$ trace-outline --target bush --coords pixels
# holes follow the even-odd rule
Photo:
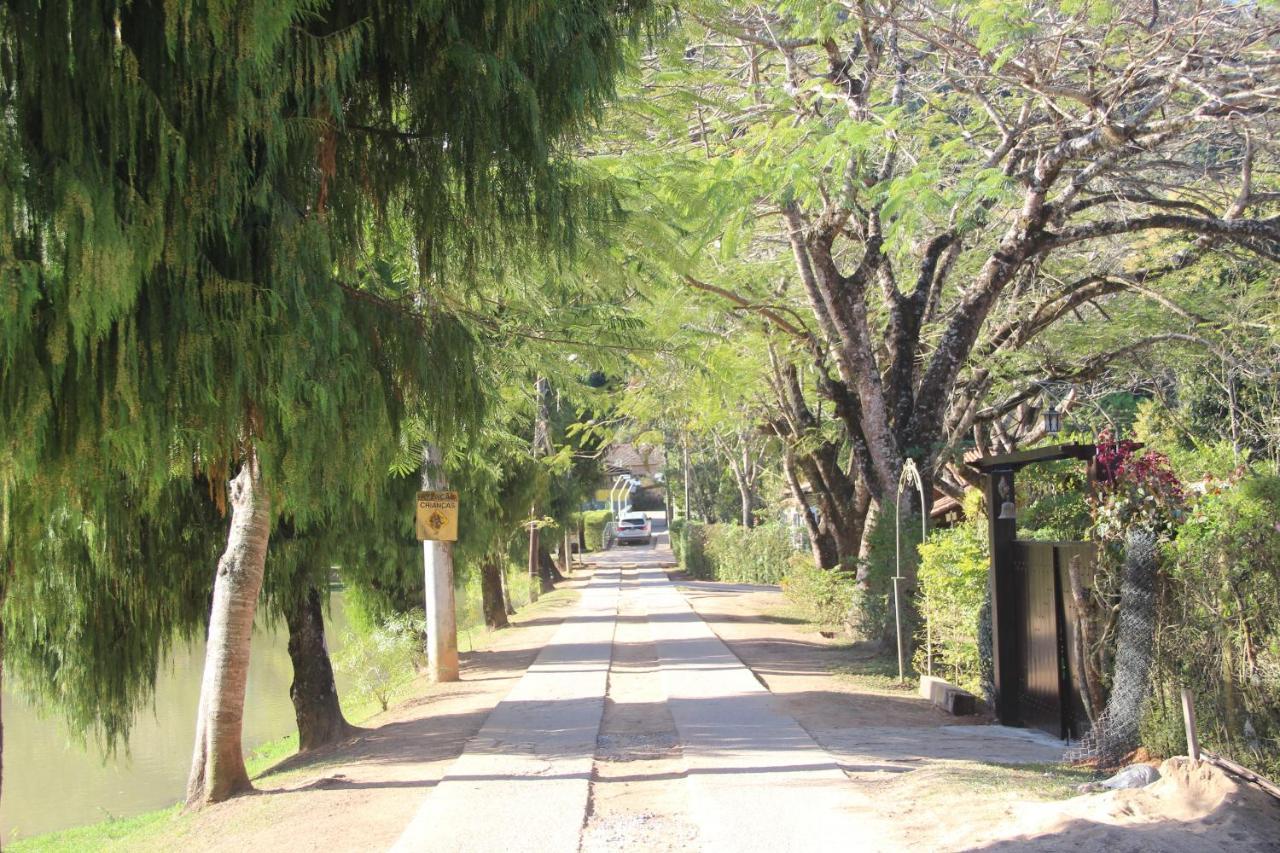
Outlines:
[[[1156,641],[1156,688],[1143,729],[1153,745],[1181,744],[1177,706],[1179,688],[1190,687],[1196,699],[1200,736],[1206,747],[1232,757],[1266,775],[1280,776],[1280,477],[1253,473],[1235,485],[1221,484],[1191,503],[1187,520],[1165,552],[1169,587]]]
[[[677,563],[681,563],[683,559],[687,519],[679,518],[673,520],[670,524],[668,529],[670,546]]]
[[[592,510],[583,512],[581,516],[583,527],[584,540],[582,547],[584,551],[602,551],[605,525],[612,520],[612,512],[608,510]]]
[[[345,635],[341,649],[334,662],[335,667],[348,678],[357,696],[361,698],[376,698],[384,711],[388,708],[390,696],[396,688],[413,679],[419,668],[426,663],[422,639],[425,634],[425,616],[420,610],[410,613],[390,617],[366,632],[350,631]]]
[[[787,575],[781,581],[783,593],[812,621],[822,626],[839,627],[845,624],[857,592],[856,578],[852,574],[836,569],[824,569],[815,565],[811,556],[796,553],[790,558]]]
[[[778,584],[786,572],[791,556],[795,553],[789,528],[778,522],[770,522],[747,528],[738,525],[720,524],[707,527],[706,554],[716,580],[734,583]]]
[[[704,524],[693,521],[683,521],[672,528],[672,546],[681,567],[690,577],[736,583],[776,584],[781,580],[795,551],[789,529],[780,523],[765,523],[749,529],[735,524]]]
[[[886,503],[871,523],[872,527],[869,533],[867,555],[858,567],[865,580],[854,589],[847,624],[856,639],[874,641],[886,637],[893,615],[893,584],[897,555],[895,519],[896,507]],[[901,568],[904,574],[917,559],[920,536],[919,519],[912,515],[901,531]]]
[[[679,563],[681,568],[692,577],[700,579],[715,579],[715,573],[706,553],[706,543],[708,526],[700,522],[688,521],[681,526]]]
[[[1016,481],[1016,501],[1018,508],[1018,539],[1049,541],[1077,541],[1086,539],[1092,522],[1090,507],[1087,499],[1088,487],[1085,467],[1076,460],[1060,460],[1029,466],[1020,470]]]
[[[925,673],[928,654],[931,648],[933,671],[960,687],[980,695],[983,691],[982,664],[979,643],[981,610],[987,597],[989,554],[985,515],[981,510],[981,494],[972,489],[965,499],[966,520],[955,527],[935,530],[919,548],[921,558],[918,572],[921,613],[928,623],[920,628],[914,664],[918,672]]]

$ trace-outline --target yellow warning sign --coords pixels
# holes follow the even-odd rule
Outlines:
[[[416,537],[420,540],[457,541],[459,497],[457,491],[420,491],[417,496],[415,529]]]

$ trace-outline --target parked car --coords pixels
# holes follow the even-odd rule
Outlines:
[[[634,543],[647,544],[652,543],[652,529],[650,519],[642,512],[627,512],[620,516],[616,526],[616,536],[618,544]]]

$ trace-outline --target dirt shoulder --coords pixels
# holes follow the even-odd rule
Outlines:
[[[181,814],[146,826],[143,832],[123,836],[106,850],[162,850],[239,851],[247,849],[287,849],[291,851],[351,851],[389,848],[427,795],[494,707],[518,681],[576,602],[586,573],[580,573],[556,591],[512,617],[512,627],[494,633],[484,646],[461,655],[461,682],[421,685],[417,696],[365,722],[359,735],[337,747],[287,759],[254,780],[259,791],[191,814]]]
[[[1162,767],[1165,777],[1146,789],[1076,796],[1075,787],[1093,775],[1061,764],[1062,749],[1047,738],[988,725],[990,718],[954,718],[896,684],[896,666],[861,648],[822,634],[800,616],[776,587],[690,581],[675,573],[674,578],[694,608],[730,648],[780,700],[787,711],[839,762],[846,774],[879,805],[878,822],[893,837],[879,837],[880,849],[1093,851],[1280,851],[1280,804],[1204,765],[1189,767],[1173,759]]]

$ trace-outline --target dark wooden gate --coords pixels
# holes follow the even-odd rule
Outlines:
[[[985,474],[991,557],[989,578],[995,709],[1001,723],[1035,727],[1060,737],[1079,737],[1087,722],[1081,690],[1081,661],[1079,617],[1072,593],[1070,566],[1076,565],[1083,586],[1090,586],[1093,544],[1084,542],[1037,542],[1017,539],[1016,472],[1026,465],[1071,458],[1087,463],[1093,480],[1094,445],[1064,444],[987,457],[972,463]]]
[[[1022,723],[1062,736],[1063,692],[1060,677],[1060,600],[1056,587],[1053,544],[1043,542],[1015,541],[1014,548],[1015,593],[1021,614],[1016,627],[1017,644],[1019,649],[1019,666],[1015,681],[1020,715]]]
[[[1069,564],[1074,557],[1080,566],[1091,565],[1093,545],[1082,542],[1050,542],[1017,540],[1012,543],[1012,595],[1015,606],[1013,624],[1015,669],[1003,688],[1014,693],[1007,707],[1007,722],[1038,728],[1062,738],[1078,737],[1085,723],[1079,676],[1081,663],[1076,645],[1079,628],[1077,612],[1070,590]]]

